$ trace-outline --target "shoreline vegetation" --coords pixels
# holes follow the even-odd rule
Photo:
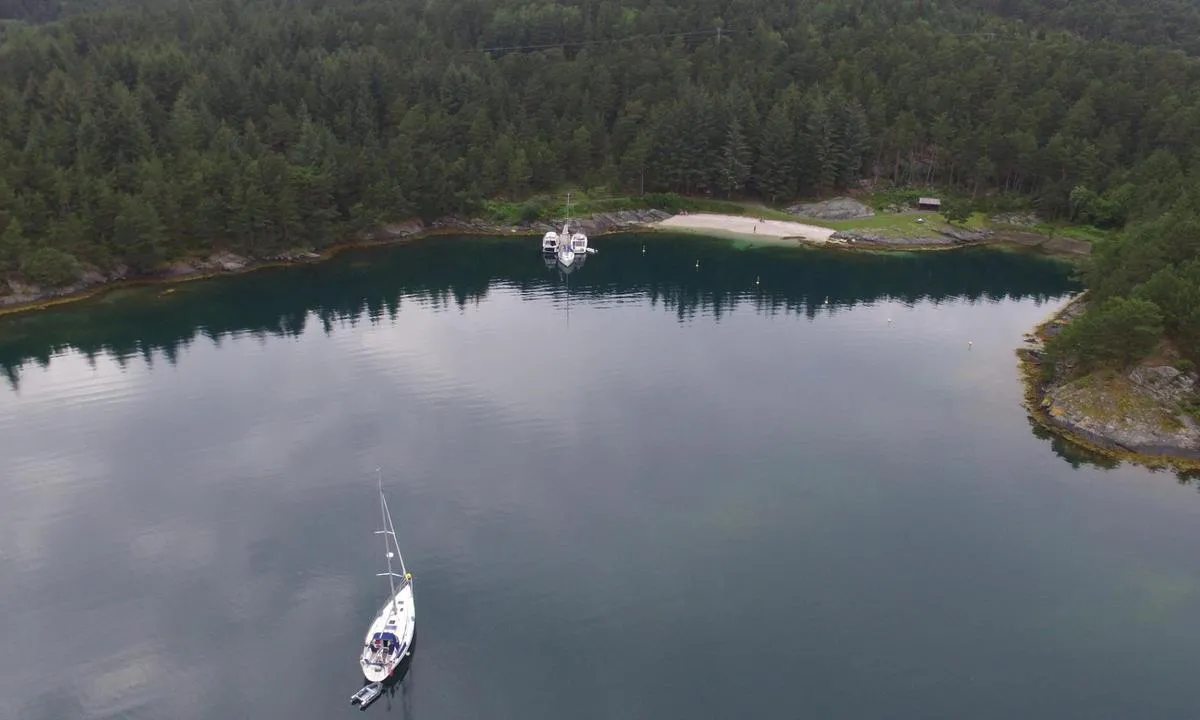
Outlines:
[[[1074,260],[1089,256],[1091,247],[1087,242],[1014,226],[1010,217],[976,218],[954,225],[932,212],[902,211],[878,215],[847,197],[793,207],[787,213],[755,206],[712,203],[721,212],[700,210],[616,209],[573,220],[592,237],[625,232],[671,232],[733,240],[762,246],[886,252],[953,250],[974,247],[1014,247]],[[1163,360],[1145,361],[1126,375],[1110,372],[1069,382],[1045,378],[1045,343],[1085,312],[1087,291],[1075,296],[1026,336],[1026,347],[1018,348],[1027,410],[1038,426],[1106,459],[1182,471],[1200,470],[1200,424],[1183,401],[1198,383],[1195,373],[1180,372]],[[0,297],[0,317],[90,300],[120,287],[178,283],[327,260],[347,250],[391,245],[441,235],[491,236],[527,240],[562,225],[560,218],[510,222],[495,212],[492,218],[446,218],[427,224],[414,220],[390,224],[317,251],[302,249],[254,259],[223,249],[203,258],[175,261],[158,273],[129,277],[122,268],[113,277],[90,271],[77,285],[50,291],[24,286],[25,293]],[[860,216],[848,219],[829,218],[848,211]]]
[[[321,259],[344,249],[437,234],[537,235],[562,215],[557,193],[566,188],[602,188],[618,197],[581,193],[571,213],[589,233],[656,230],[716,235],[754,244],[789,244],[877,252],[1008,246],[1088,259],[1081,271],[1089,296],[1079,317],[1044,328],[1038,371],[1053,422],[1155,454],[1171,451],[1200,418],[1194,370],[1200,363],[1200,161],[1195,139],[1200,109],[1200,9],[1185,0],[1162,0],[1148,16],[1138,4],[1081,0],[1049,13],[1042,2],[860,3],[832,0],[738,5],[697,0],[671,5],[635,0],[619,4],[484,0],[469,6],[411,0],[265,3],[248,0],[48,0],[0,7],[0,158],[0,314],[78,301],[124,284],[188,280]],[[790,197],[863,196],[872,208],[845,197],[775,210]],[[1123,429],[1126,417],[1158,427],[1140,439]],[[935,187],[940,203],[920,202]],[[762,205],[716,198],[758,198]]]
[[[591,237],[624,232],[677,232],[771,246],[796,247],[808,246],[842,250],[915,251],[944,250],[988,245],[1024,248],[1074,260],[1090,254],[1091,244],[1081,240],[1047,234],[1008,224],[1012,219],[1002,217],[989,221],[978,215],[959,225],[949,223],[936,213],[906,210],[878,214],[848,197],[791,207],[789,212],[729,202],[708,202],[668,195],[666,204],[677,208],[676,213],[654,208],[638,209],[633,199],[610,199],[600,204],[611,209],[572,221]],[[225,250],[169,263],[158,272],[134,274],[124,265],[106,273],[90,268],[75,283],[59,288],[45,288],[9,279],[10,294],[0,296],[0,316],[32,312],[91,299],[120,287],[184,282],[326,260],[350,249],[388,245],[441,235],[468,235],[527,238],[561,227],[564,218],[545,216],[530,220],[514,219],[520,211],[493,207],[489,217],[468,218],[448,217],[427,224],[414,220],[389,224],[330,245],[322,249],[300,248],[256,258]],[[842,219],[828,216],[846,212],[847,205],[857,217]]]
[[[1036,425],[1106,460],[1180,472],[1200,471],[1200,413],[1191,401],[1200,379],[1175,352],[1158,352],[1125,369],[1103,368],[1074,378],[1050,367],[1056,361],[1047,354],[1047,344],[1085,314],[1090,301],[1088,290],[1074,296],[1026,335],[1025,346],[1017,349],[1027,412]]]

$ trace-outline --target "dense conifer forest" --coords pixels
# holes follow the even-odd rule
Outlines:
[[[1200,8],[1186,0],[979,0],[875,2],[864,0],[598,0],[107,0],[0,0],[0,273],[43,285],[69,284],[87,267],[152,272],[171,259],[226,248],[256,257],[295,247],[317,247],[388,221],[478,212],[488,199],[519,199],[572,186],[630,195],[654,192],[760,199],[772,204],[854,188],[864,179],[900,185],[941,187],[988,209],[1030,207],[1042,215],[1124,232],[1098,247],[1087,278],[1097,300],[1087,321],[1057,343],[1057,352],[1083,366],[1134,357],[1164,331],[1192,356],[1200,358],[1200,152],[1200,62]]]

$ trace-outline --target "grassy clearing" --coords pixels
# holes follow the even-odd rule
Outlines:
[[[887,237],[929,238],[938,237],[940,232],[958,229],[981,229],[986,227],[986,217],[978,212],[961,225],[956,226],[949,223],[939,214],[931,212],[915,212],[895,214],[878,214],[873,217],[860,219],[839,221],[801,219],[806,222],[843,231],[856,230],[872,233]]]
[[[1031,227],[1011,227],[990,222],[988,214],[977,212],[961,225],[951,225],[937,212],[915,211],[899,213],[877,212],[884,207],[902,205],[923,193],[912,191],[883,193],[861,199],[863,203],[877,209],[874,217],[851,220],[824,220],[795,216],[755,201],[687,197],[671,193],[655,193],[638,196],[613,195],[602,191],[586,191],[571,189],[570,217],[582,218],[601,213],[629,210],[659,209],[674,214],[683,211],[697,213],[701,212],[801,222],[841,231],[861,231],[885,237],[936,238],[942,232],[956,229],[981,230],[1014,230],[1046,236],[1065,237],[1094,243],[1112,233],[1087,226],[1044,224]],[[557,193],[538,195],[522,201],[490,201],[485,203],[481,217],[500,224],[514,224],[556,220],[568,216],[565,190]]]
[[[1104,230],[1089,226],[1082,226],[1051,224],[1041,224],[1026,230],[1048,236],[1061,236],[1094,244],[1111,236],[1113,231]]]

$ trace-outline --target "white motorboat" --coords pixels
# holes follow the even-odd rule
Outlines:
[[[392,676],[396,669],[411,651],[415,629],[415,610],[412,575],[407,572],[396,538],[393,524],[382,488],[382,479],[380,474],[379,491],[383,529],[375,532],[384,537],[387,571],[377,576],[388,576],[390,595],[370,624],[360,654],[360,664],[365,679],[371,683],[382,682]],[[401,573],[393,572],[392,558],[398,559]]]
[[[558,251],[560,243],[560,238],[557,232],[549,231],[543,236],[542,245],[542,249],[543,253],[553,255]]]
[[[595,252],[595,249],[588,246],[588,239],[586,235],[580,232],[576,232],[571,235],[570,243],[572,250],[578,255],[582,255]]]

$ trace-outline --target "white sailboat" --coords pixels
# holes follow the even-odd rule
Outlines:
[[[569,223],[565,222],[563,227],[557,252],[557,256],[558,262],[566,268],[570,268],[574,262],[576,257],[576,253],[573,246],[572,237],[569,231]]]
[[[415,610],[412,575],[407,572],[396,538],[393,524],[382,488],[382,477],[380,473],[379,491],[383,529],[375,532],[384,536],[387,571],[376,576],[388,576],[390,595],[372,622],[366,634],[360,657],[360,663],[365,679],[371,683],[378,683],[387,680],[411,651],[415,629]],[[399,561],[401,573],[394,573],[392,562],[393,557]]]
[[[577,232],[571,233],[568,220],[564,224],[562,232],[557,234],[550,232],[543,237],[543,248],[545,248],[553,235],[558,262],[565,268],[569,268],[575,263],[577,259],[589,253],[595,253],[594,249],[588,247],[588,239],[585,233]],[[570,217],[570,195],[568,192],[567,203],[567,216]]]

